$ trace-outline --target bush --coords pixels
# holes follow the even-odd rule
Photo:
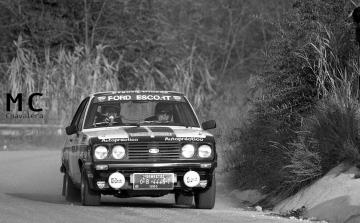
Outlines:
[[[357,136],[359,128],[357,99],[359,71],[358,57],[351,33],[351,28],[345,20],[350,5],[342,1],[328,1],[322,0],[314,1],[306,0],[304,1],[295,1],[294,8],[287,13],[283,23],[279,24],[279,34],[269,46],[266,56],[267,65],[266,70],[256,77],[253,106],[248,124],[239,132],[238,139],[244,161],[239,169],[247,187],[262,189],[273,196],[283,194],[289,195],[321,176],[340,162],[358,160],[358,150],[359,146]]]
[[[317,149],[321,158],[321,165],[324,174],[339,163],[346,160],[351,162],[359,160],[359,150],[360,146],[359,135],[360,120],[359,105],[357,101],[353,100],[347,100],[340,96],[334,95],[333,97],[323,100],[320,104],[315,115],[313,115],[309,129],[313,138],[318,142],[319,146]]]
[[[298,132],[299,136],[296,141],[285,146],[279,144],[274,141],[273,147],[282,152],[288,161],[287,165],[283,166],[281,171],[284,176],[284,180],[281,185],[274,193],[279,193],[286,196],[292,194],[308,184],[322,175],[321,158],[316,149],[318,145],[318,143],[308,136],[302,134],[307,132]]]
[[[277,191],[283,195],[290,195],[327,173],[328,171],[342,162],[356,163],[360,161],[360,143],[358,135],[360,131],[360,115],[359,104],[357,101],[343,100],[347,98],[340,95],[333,94],[321,101],[313,115],[304,122],[306,122],[302,127],[302,131],[297,132],[297,139],[285,146],[278,143],[274,142],[273,147],[282,152],[289,163],[284,165],[281,171],[285,179]]]

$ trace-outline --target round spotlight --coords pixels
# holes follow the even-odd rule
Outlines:
[[[183,180],[186,186],[190,187],[194,187],[198,185],[199,185],[200,181],[200,177],[198,173],[194,171],[189,171],[187,172],[186,172],[183,178]]]
[[[120,189],[123,185],[124,187],[125,182],[125,178],[124,175],[118,172],[114,172],[116,173],[112,173],[109,177],[108,182],[110,186],[111,187],[115,189]]]

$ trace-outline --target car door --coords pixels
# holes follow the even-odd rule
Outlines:
[[[82,101],[77,110],[71,123],[72,126],[77,126],[77,131],[76,133],[69,136],[68,161],[68,172],[72,179],[75,184],[79,183],[80,182],[79,175],[79,162],[78,164],[79,156],[79,145],[81,142],[81,138],[82,136],[80,124],[81,119],[85,114],[86,109],[89,98],[87,98]]]
[[[81,180],[81,170],[79,164],[79,160],[82,158],[81,153],[85,153],[83,152],[87,150],[88,143],[87,145],[86,136],[82,131],[82,129],[88,105],[89,100],[86,100],[84,107],[82,110],[79,118],[75,124],[76,124],[78,130],[78,134],[75,134],[73,150],[72,149],[73,159],[73,175],[74,183],[76,183],[80,184]]]

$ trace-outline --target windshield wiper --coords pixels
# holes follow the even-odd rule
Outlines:
[[[109,126],[108,125],[111,123],[107,122],[96,122],[98,123],[94,123],[93,126],[95,127],[105,125]]]
[[[103,126],[112,126],[117,125],[117,127],[120,122],[109,122],[105,121],[103,122],[98,122],[93,124],[94,127]]]
[[[133,123],[124,123],[121,125],[128,126],[133,126],[140,127],[140,122],[135,122]]]
[[[138,123],[141,124],[168,124],[171,122],[169,121],[159,121],[155,120],[157,121],[153,120],[155,121],[143,121]]]

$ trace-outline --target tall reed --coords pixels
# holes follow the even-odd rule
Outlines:
[[[17,51],[17,55],[10,63],[5,74],[7,81],[1,84],[6,92],[12,92],[14,95],[21,92],[27,94],[34,92],[41,92],[44,96],[36,101],[36,106],[41,106],[44,110],[45,118],[43,123],[55,123],[66,124],[77,107],[80,100],[89,94],[94,92],[105,91],[113,91],[120,90],[120,77],[127,89],[164,90],[173,90],[182,92],[189,97],[190,101],[195,105],[195,109],[199,110],[204,104],[209,103],[209,99],[215,92],[213,88],[214,77],[210,74],[208,63],[199,56],[195,56],[194,50],[190,52],[188,57],[174,60],[172,65],[165,74],[145,58],[138,58],[134,63],[129,63],[125,61],[120,57],[116,60],[108,58],[105,53],[107,46],[99,45],[93,50],[87,49],[81,45],[77,45],[73,51],[62,48],[56,52],[51,52],[45,48],[43,57],[41,59],[30,49],[26,46],[26,42],[20,36],[15,43]],[[127,67],[130,72],[125,72],[119,67]]]
[[[17,50],[17,56],[10,63],[7,73],[9,84],[3,83],[4,87],[14,95],[21,92],[27,95],[35,92],[39,92],[43,93],[43,97],[36,101],[36,106],[41,106],[44,110],[45,118],[43,122],[65,123],[78,105],[79,101],[91,92],[111,90],[118,90],[118,77],[117,79],[118,65],[116,62],[109,62],[103,52],[106,47],[101,45],[97,46],[93,55],[86,54],[86,49],[81,46],[77,46],[73,52],[67,51],[63,48],[59,50],[55,56],[51,56],[49,50],[45,50],[43,61],[40,62],[37,56],[29,49],[25,47],[26,42],[20,37],[15,43]]]
[[[285,178],[284,186],[282,190],[291,194],[326,173],[341,162],[347,162],[356,163],[360,161],[360,139],[359,141],[360,125],[359,85],[360,77],[359,69],[360,67],[358,56],[352,56],[350,60],[346,63],[342,63],[334,49],[336,44],[335,37],[326,27],[319,24],[320,32],[315,34],[311,42],[309,43],[310,49],[309,53],[302,52],[298,54],[306,62],[307,66],[312,73],[316,82],[318,102],[312,113],[309,117],[305,117],[301,128],[302,131],[297,132],[297,138],[294,142],[284,146],[274,146],[282,150],[284,155],[288,158],[289,163],[283,167]]]

